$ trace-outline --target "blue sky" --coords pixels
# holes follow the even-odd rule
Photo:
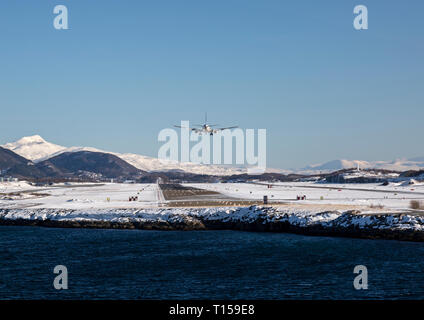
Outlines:
[[[133,152],[156,157],[160,145],[157,141],[158,131],[184,120],[201,123],[207,110],[210,121],[225,125],[237,124],[244,128],[266,128],[268,132],[268,167],[292,168],[339,158],[371,160],[390,160],[396,158],[422,156],[424,83],[424,34],[424,1],[352,1],[348,0],[318,1],[307,0],[285,1],[134,1],[61,0],[51,1],[8,0],[0,2],[0,144],[16,140],[25,135],[39,134],[49,141],[66,146],[85,145],[120,152]],[[364,3],[369,9],[369,30],[359,32],[353,28],[353,7]],[[53,7],[58,4],[67,5],[69,12],[69,30],[58,31],[53,28]]]

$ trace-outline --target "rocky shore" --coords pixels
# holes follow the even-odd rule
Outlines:
[[[42,226],[47,227],[72,228],[138,229],[151,230],[237,230],[259,232],[285,232],[309,235],[347,237],[373,239],[385,239],[409,241],[424,241],[424,217],[417,214],[387,213],[372,214],[355,211],[347,211],[343,212],[335,211],[318,212],[301,210],[293,208],[281,208],[253,206],[244,208],[191,208],[132,209],[103,209],[79,210],[57,209],[0,209],[0,225]]]

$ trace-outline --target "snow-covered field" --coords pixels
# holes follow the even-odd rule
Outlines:
[[[36,188],[24,181],[19,181],[21,182],[0,182],[0,194],[7,193],[22,191],[30,191],[36,189]]]
[[[332,205],[336,210],[338,206],[343,209],[347,206],[353,206],[364,211],[390,211],[409,210],[411,200],[424,201],[424,184],[406,185],[400,183],[384,186],[377,184],[323,184],[299,182],[292,183],[274,183],[270,189],[267,184],[235,183],[193,184],[186,184],[188,186],[215,191],[230,197],[251,200],[262,200],[266,194],[271,204],[274,202],[283,203],[288,206],[317,207],[325,205]],[[0,186],[0,208],[45,208],[78,209],[153,208],[164,202],[156,184],[115,184],[111,183],[101,184],[62,184],[44,187],[36,187],[24,182],[2,182]],[[306,200],[297,200],[297,196],[306,196]],[[138,197],[136,201],[129,201],[129,197]]]
[[[360,206],[365,208],[375,209],[379,208],[386,209],[404,210],[409,208],[411,200],[415,200],[424,201],[424,183],[412,185],[404,185],[403,183],[391,184],[387,186],[383,186],[375,183],[371,184],[324,184],[301,182],[291,182],[287,183],[271,183],[272,187],[268,189],[268,185],[263,183],[257,184],[236,183],[226,184],[219,183],[213,184],[191,184],[189,186],[216,191],[232,197],[247,199],[261,200],[266,194],[271,203],[274,201],[296,204],[309,205],[345,205]],[[297,201],[297,196],[306,196],[306,200]]]
[[[412,241],[424,241],[424,210],[410,210],[410,203],[412,199],[424,202],[424,184],[380,186],[376,184],[346,185],[307,183],[278,183],[269,188],[267,184],[234,183],[200,184],[190,184],[189,186],[216,191],[227,197],[261,200],[265,194],[271,201],[269,206],[176,208],[168,207],[157,184],[65,184],[42,187],[32,186],[24,182],[0,183],[0,223],[7,224],[20,223],[34,225],[110,228],[139,228],[169,230],[204,230],[208,228],[249,228],[254,231],[306,232],[306,234],[331,235],[405,240]],[[306,196],[306,200],[296,200],[297,196]],[[129,197],[138,197],[136,201],[129,201]]]
[[[69,209],[90,209],[113,208],[146,208],[157,207],[158,203],[158,189],[156,184],[76,184],[78,183],[56,185],[45,187],[35,187],[23,182],[13,183],[0,183],[0,208],[46,208]],[[21,192],[21,196],[13,200],[2,199],[2,195],[10,192]],[[129,197],[139,197],[136,201],[129,201]],[[39,197],[33,196],[39,193]]]

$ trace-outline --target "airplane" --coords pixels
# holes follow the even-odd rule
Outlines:
[[[205,123],[201,125],[194,125],[198,127],[199,128],[192,128],[179,126],[175,125],[174,127],[179,128],[184,128],[189,129],[194,132],[200,134],[210,134],[211,136],[215,133],[217,133],[220,131],[228,129],[238,128],[238,126],[225,127],[221,128],[212,128],[218,125],[211,125],[207,124],[207,113],[205,113]]]

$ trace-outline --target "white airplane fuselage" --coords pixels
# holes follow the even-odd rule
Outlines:
[[[204,133],[214,135],[212,134],[216,131],[208,125],[206,124],[205,124],[199,129],[194,129],[192,130],[198,133]]]
[[[205,115],[205,123],[202,125],[198,125],[198,127],[197,128],[189,127],[187,123],[187,127],[186,125],[185,127],[182,121],[180,126],[175,125],[175,127],[180,128],[186,128],[197,134],[208,134],[212,136],[213,134],[229,129],[237,128],[237,126],[226,127],[222,128],[213,128],[213,127],[218,125],[211,125],[207,124],[207,118]]]

